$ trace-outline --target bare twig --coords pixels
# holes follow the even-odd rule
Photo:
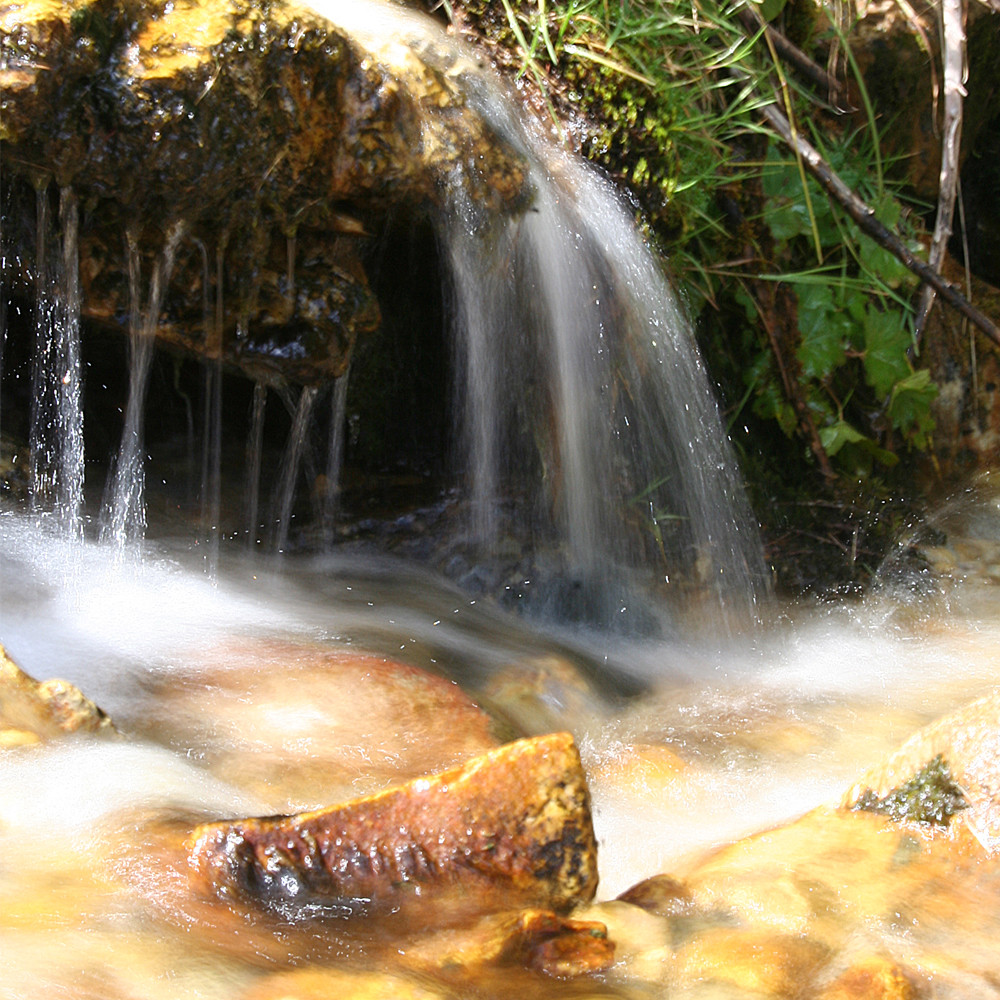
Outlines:
[[[944,93],[944,122],[942,143],[938,206],[934,232],[928,258],[929,265],[937,271],[940,265],[950,236],[959,175],[959,152],[963,113],[963,100],[966,95],[964,84],[966,72],[965,45],[966,0],[941,0],[941,14],[943,31]],[[926,284],[922,291],[915,329],[915,339],[919,342],[934,300],[934,288]]]
[[[837,103],[842,96],[843,87],[837,79],[817,64],[805,53],[774,27],[766,23],[752,6],[745,6],[738,9],[737,17],[750,34],[755,34],[763,30],[776,53],[786,62],[817,87],[826,91],[831,103]]]

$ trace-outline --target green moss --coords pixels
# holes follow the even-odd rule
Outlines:
[[[853,806],[853,810],[868,811],[888,816],[894,820],[924,823],[941,826],[947,825],[952,816],[969,805],[963,791],[953,780],[943,756],[939,754],[912,776],[909,780],[880,799],[872,789],[866,790]]]

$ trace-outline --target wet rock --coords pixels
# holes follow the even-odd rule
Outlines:
[[[684,884],[669,874],[659,874],[637,884],[618,896],[619,900],[642,909],[647,912],[661,916],[675,916],[690,911],[692,904],[692,895]]]
[[[397,975],[378,972],[355,972],[326,968],[307,968],[274,974],[261,980],[239,996],[239,1000],[330,1000],[335,997],[339,1000],[443,1000],[447,995],[426,985],[408,981]]]
[[[673,952],[672,943],[672,930],[670,922],[619,899],[593,905],[577,913],[578,918],[599,922],[607,928],[607,935],[614,942],[615,974],[622,979],[647,983],[664,982]]]
[[[548,655],[501,666],[492,675],[483,692],[484,698],[501,714],[512,721],[513,727],[523,733],[543,733],[562,728],[582,727],[601,714],[603,707],[599,693],[580,668],[565,657]]]
[[[808,995],[809,985],[828,958],[828,952],[822,945],[799,936],[782,934],[760,929],[741,929],[717,928],[701,934],[684,946],[676,956],[675,976],[686,985],[707,982],[730,985],[754,995],[787,998]]]
[[[967,830],[903,823],[878,814],[821,808],[782,828],[761,833],[718,850],[682,874],[694,900],[692,913],[671,923],[687,940],[676,958],[685,970],[724,966],[727,949],[732,951],[735,968],[747,952],[739,937],[726,938],[737,931],[782,943],[767,961],[777,971],[784,967],[784,943],[794,940],[808,942],[817,955],[816,988],[870,990],[855,995],[892,996],[894,987],[907,997],[905,978],[911,980],[920,997],[920,984],[929,976],[943,996],[989,995],[998,969],[993,941],[1000,930],[1000,868]],[[903,981],[887,965],[879,971],[867,961],[873,956],[858,947],[874,940],[886,947],[885,957],[898,965]],[[753,986],[769,995],[782,995],[778,971],[771,987]],[[698,961],[688,966],[690,948]]]
[[[281,911],[313,906],[346,914],[415,909],[426,899],[439,926],[462,920],[468,914],[510,909],[512,905],[541,906],[561,911],[591,899],[597,887],[596,848],[589,808],[589,795],[576,746],[569,734],[556,734],[512,743],[476,758],[462,766],[329,809],[298,815],[205,824],[195,830],[189,843],[193,879],[207,891]]]
[[[568,978],[606,971],[615,959],[615,947],[604,924],[594,920],[571,919],[548,910],[530,909],[518,912],[486,916],[470,927],[445,930],[406,948],[404,959],[407,965],[427,971],[441,971],[463,983],[487,966],[503,967],[520,966],[558,978]]]
[[[921,994],[911,976],[897,963],[889,958],[881,956],[871,956],[855,962],[818,993],[817,1000],[918,1000]]]
[[[39,682],[23,671],[0,646],[0,747],[22,746],[80,731],[91,733],[113,733],[114,728],[108,716],[75,686],[63,680],[55,679]]]
[[[85,317],[125,332],[149,297],[146,290],[169,231],[182,232],[161,313],[146,320],[158,337],[175,347],[240,367],[256,378],[319,384],[343,373],[356,341],[376,329],[380,314],[362,263],[370,233],[378,233],[390,215],[427,217],[451,183],[466,183],[471,198],[500,212],[516,210],[526,199],[521,158],[465,102],[452,77],[464,68],[429,52],[426,64],[384,33],[348,32],[296,3],[223,0],[168,4],[142,0],[124,5],[101,0],[61,4],[30,0],[0,8],[0,137],[10,153],[2,179],[11,205],[4,234],[23,243],[5,255],[6,280],[23,286],[32,280],[36,200],[72,190],[81,207],[80,276]],[[477,164],[475,173],[456,169],[469,161]]]
[[[419,776],[454,766],[498,746],[490,716],[449,679],[391,659],[337,645],[260,638],[191,652],[177,670],[171,671],[134,728],[197,757],[217,776],[255,795],[274,812],[298,812],[365,795]]]
[[[841,803],[844,808],[874,808],[880,805],[883,812],[900,820],[927,821],[943,824],[958,823],[967,827],[987,850],[994,852],[1000,847],[1000,691],[995,691],[961,708],[918,732],[887,758],[868,772],[848,790]]]

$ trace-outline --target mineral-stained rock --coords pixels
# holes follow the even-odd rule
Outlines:
[[[890,813],[894,800],[913,800],[915,810],[923,803],[941,817],[938,823],[958,822],[967,826],[988,851],[1000,849],[1000,691],[996,691],[966,705],[916,733],[895,752],[867,773],[847,791],[841,804],[846,808],[856,808],[881,802],[889,805],[881,811]],[[921,814],[913,819],[927,819]]]
[[[817,1000],[917,1000],[920,995],[912,977],[897,963],[886,957],[875,955],[856,961],[819,992]]]
[[[75,731],[109,733],[115,731],[109,717],[76,687],[68,682],[56,679],[39,682],[24,672],[0,646],[0,748],[27,745],[42,739],[54,738]]]
[[[443,925],[468,915],[521,906],[541,906],[560,911],[592,898],[597,885],[596,850],[586,783],[576,746],[569,734],[556,734],[512,743],[476,758],[465,765],[329,809],[297,815],[204,824],[195,830],[189,844],[194,879],[209,891],[282,911],[304,905],[350,912],[385,912],[428,901],[435,921]]]
[[[33,280],[36,202],[72,195],[80,206],[80,280],[83,315],[100,324],[126,330],[149,299],[147,288],[167,232],[182,231],[161,314],[147,320],[158,337],[181,349],[230,362],[259,378],[320,383],[343,373],[355,341],[378,326],[379,310],[362,265],[366,238],[392,215],[429,213],[451,183],[466,183],[472,199],[509,212],[526,200],[524,166],[519,157],[469,105],[451,78],[457,67],[426,64],[388,36],[354,37],[306,7],[284,0],[187,0],[166,4],[152,0],[78,0],[64,4],[25,0],[0,6],[0,140],[4,144],[5,233],[12,252],[5,255],[5,282],[24,285]]]
[[[793,998],[808,994],[808,985],[829,956],[826,949],[813,941],[794,935],[785,935],[761,929],[714,928],[699,935],[682,948],[677,956],[677,975],[681,982],[688,984],[708,981],[733,985],[754,995],[760,994],[778,998]]]

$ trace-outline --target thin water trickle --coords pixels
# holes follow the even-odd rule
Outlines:
[[[304,446],[310,426],[313,408],[318,392],[316,386],[302,386],[288,438],[276,489],[274,506],[276,511],[275,540],[274,549],[282,554],[287,548],[296,488]]]
[[[327,545],[332,541],[337,519],[340,513],[341,479],[343,465],[350,367],[335,381],[331,395],[331,404],[324,492],[322,502],[323,535]]]
[[[250,427],[247,442],[246,466],[247,470],[247,494],[246,529],[248,547],[252,550],[256,549],[260,535],[259,514],[260,483],[263,451],[264,431],[264,422],[267,398],[267,387],[259,381],[254,384]]]
[[[39,513],[50,509],[65,532],[78,537],[81,532],[84,477],[84,457],[81,362],[80,357],[79,210],[76,194],[69,188],[60,189],[57,234],[51,232],[48,186],[37,188],[35,279],[35,314],[36,332],[32,365],[33,386],[29,436],[32,504]]]
[[[143,310],[140,250],[137,231],[133,226],[127,233],[129,265],[129,296],[130,310],[129,333],[129,389],[120,447],[108,483],[102,537],[120,549],[130,542],[142,537],[146,527],[145,504],[145,454],[143,433],[146,397],[155,344],[155,335],[173,268],[176,251],[184,232],[184,223],[176,222],[169,229],[163,249],[157,257],[150,278],[147,304]]]

